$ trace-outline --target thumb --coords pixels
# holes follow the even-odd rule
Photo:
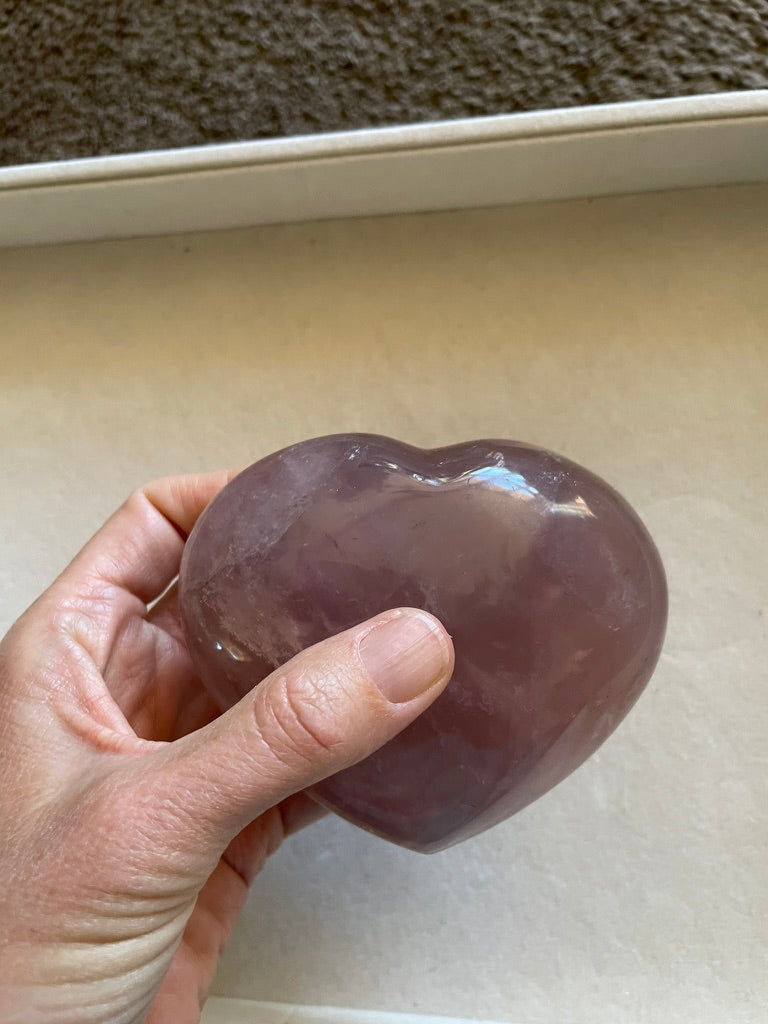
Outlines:
[[[272,674],[230,710],[208,726],[172,744],[161,755],[168,759],[154,778],[162,787],[160,804],[171,812],[175,845],[186,838],[198,851],[201,844],[217,856],[240,830],[270,806],[369,755],[409,724],[441,694],[453,671],[453,647],[443,626],[427,612],[406,608],[387,612],[302,652]]]

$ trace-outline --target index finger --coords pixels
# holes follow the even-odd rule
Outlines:
[[[107,584],[129,592],[148,604],[162,593],[178,573],[184,544],[196,521],[213,498],[240,470],[235,469],[202,474],[196,474],[158,479],[136,490],[84,547],[57,580],[57,587],[66,587],[71,595],[93,596]]]

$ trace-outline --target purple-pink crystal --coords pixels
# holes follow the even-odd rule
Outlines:
[[[240,474],[214,500],[194,528],[185,548],[180,581],[182,616],[190,653],[202,680],[224,710],[276,668],[304,648],[389,608],[422,607],[440,618],[453,638],[457,660],[453,680],[431,708],[376,754],[314,787],[312,796],[347,819],[400,845],[422,851],[438,850],[480,832],[528,805],[579,766],[610,734],[637,699],[656,665],[666,628],[667,598],[664,572],[654,544],[631,506],[604,481],[567,459],[529,445],[489,439],[425,451],[382,437],[348,434],[309,440],[267,457]]]

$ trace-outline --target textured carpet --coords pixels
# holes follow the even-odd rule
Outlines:
[[[416,121],[768,86],[768,0],[494,0],[377,2],[373,0],[127,0],[0,0],[0,162],[5,164]]]

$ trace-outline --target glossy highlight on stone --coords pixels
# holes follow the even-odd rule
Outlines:
[[[180,578],[182,617],[190,653],[206,687],[224,710],[300,650],[389,608],[422,607],[440,618],[453,638],[457,658],[453,680],[431,708],[376,754],[316,786],[312,797],[349,820],[395,843],[425,852],[438,850],[478,833],[523,808],[571,773],[609,736],[637,699],[657,663],[666,626],[667,596],[663,567],[651,537],[626,501],[598,477],[563,457],[523,443],[488,439],[426,451],[378,436],[347,434],[306,441],[269,456],[242,472],[211,502],[186,543]]]

